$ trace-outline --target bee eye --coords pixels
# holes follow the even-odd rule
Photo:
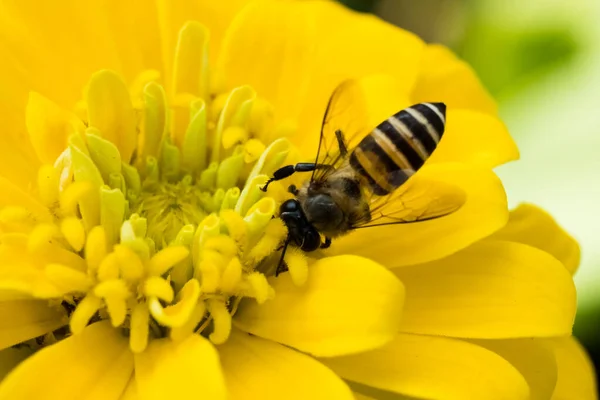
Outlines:
[[[282,203],[280,207],[280,213],[289,212],[295,212],[299,210],[300,209],[300,205],[298,201],[294,199],[290,199]]]

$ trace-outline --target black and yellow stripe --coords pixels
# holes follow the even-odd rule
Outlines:
[[[444,132],[446,106],[442,103],[420,103],[403,110],[384,121],[365,137],[351,153],[349,161],[351,166],[363,179],[376,195],[386,195],[400,186],[414,173],[419,169],[434,151]]]

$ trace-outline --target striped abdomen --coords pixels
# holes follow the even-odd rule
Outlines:
[[[446,106],[442,103],[420,103],[403,110],[392,116],[380,124],[364,138],[352,152],[350,156],[350,165],[370,188],[372,192],[380,196],[385,195],[393,191],[401,185],[424,164],[435,149],[444,132]]]

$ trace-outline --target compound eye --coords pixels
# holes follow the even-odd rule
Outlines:
[[[300,205],[298,201],[294,199],[289,199],[291,200],[287,200],[281,204],[280,209],[280,213],[289,212],[295,212],[299,210],[300,209]]]

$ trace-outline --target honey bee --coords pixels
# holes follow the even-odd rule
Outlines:
[[[361,121],[349,127],[343,121],[354,120],[360,112],[362,101],[357,81],[351,80],[344,82],[333,92],[324,115],[320,136],[319,147],[315,162],[283,166],[275,172],[262,188],[265,192],[271,182],[282,180],[297,172],[312,172],[311,178],[299,188],[291,184],[288,189],[295,197],[283,202],[280,207],[280,217],[288,229],[288,236],[284,244],[276,275],[283,271],[285,251],[290,243],[307,252],[329,247],[334,239],[359,228],[395,224],[419,222],[445,216],[458,210],[464,202],[464,194],[460,188],[435,182],[423,183],[417,186],[405,185],[436,149],[445,131],[446,117],[446,105],[440,102],[420,103],[401,110],[373,128],[367,127],[367,122]],[[426,199],[415,202],[413,198]]]

